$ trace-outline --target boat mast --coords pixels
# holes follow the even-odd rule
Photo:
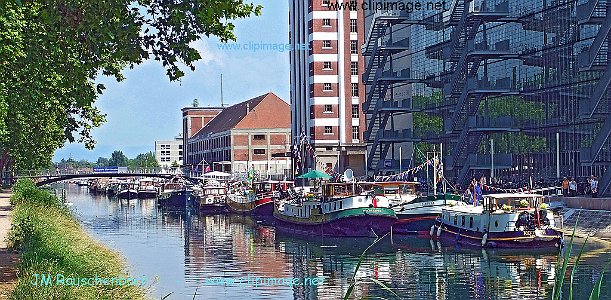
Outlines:
[[[439,161],[440,163],[441,179],[443,180],[442,183],[443,193],[445,194],[447,193],[446,182],[444,174],[443,163],[442,164],[443,154],[443,143],[440,143],[440,157]]]
[[[436,163],[438,159],[437,156],[436,146],[434,144],[433,147],[433,184],[434,194],[436,197],[437,193],[437,176]]]

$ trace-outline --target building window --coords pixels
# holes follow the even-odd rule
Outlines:
[[[179,151],[179,156],[182,156],[183,155],[183,151]]]
[[[325,126],[324,129],[324,133],[327,134],[331,134],[333,133],[332,126]]]
[[[326,70],[330,70],[332,69],[332,65],[331,62],[326,61],[324,62],[323,63],[323,69]]]
[[[160,147],[160,149],[164,150],[169,149],[170,149],[170,145],[162,144]]]
[[[181,143],[178,148],[182,150],[183,149],[183,145]]]
[[[265,140],[265,135],[253,135],[253,140]]]
[[[326,91],[332,91],[331,84],[332,83],[324,83],[323,86],[323,90]]]
[[[326,18],[322,20],[323,24],[322,26],[326,27],[330,27],[331,26],[331,22],[330,19]]]
[[[332,112],[332,105],[324,105],[324,111],[325,113],[329,113]]]
[[[358,75],[358,62],[351,62],[351,75]]]
[[[351,85],[352,97],[357,97],[359,96],[359,92],[358,83],[352,83]]]
[[[329,40],[323,40],[323,44],[322,46],[323,50],[325,48],[331,48],[331,41]]]
[[[350,4],[349,9],[351,11],[356,11],[357,9],[357,5],[356,0],[351,0],[349,4]]]
[[[352,118],[359,118],[359,105],[357,104],[353,104],[352,107]]]
[[[254,149],[253,152],[255,155],[264,155],[266,152],[266,150],[264,149]]]
[[[359,140],[360,134],[359,126],[352,126],[352,139],[355,140]]]
[[[350,50],[351,54],[358,54],[358,45],[356,40],[351,40],[350,43]]]
[[[357,31],[357,20],[355,19],[350,19],[350,32],[352,33],[356,33]]]

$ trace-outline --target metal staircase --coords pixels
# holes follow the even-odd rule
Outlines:
[[[610,194],[611,192],[611,167],[604,172],[599,181],[598,188],[598,196]]]

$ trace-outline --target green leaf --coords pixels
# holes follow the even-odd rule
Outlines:
[[[571,253],[575,235],[576,229],[580,215],[578,213],[571,237],[570,242],[566,250],[565,249],[565,254],[563,259],[562,266],[559,270],[559,274],[557,274],[555,283],[553,288],[552,299],[556,300],[560,300],[562,292],[562,288]]]
[[[595,285],[590,295],[589,299],[592,300],[599,300],[600,298],[600,293],[605,271],[609,266],[611,264],[611,260],[603,269],[601,272],[600,276]]]
[[[382,282],[377,279],[373,278],[371,280],[378,285],[383,289],[391,293],[396,297],[399,298],[399,296],[392,290]]]
[[[573,285],[575,272],[579,263],[581,257],[588,239],[590,237],[586,237],[586,238],[575,261],[572,268],[571,273],[570,279],[569,294],[569,300],[572,300],[573,296]]]

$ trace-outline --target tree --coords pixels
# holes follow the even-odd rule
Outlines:
[[[148,153],[143,153],[136,156],[136,158],[130,160],[129,165],[130,167],[135,168],[144,168],[159,167],[159,165],[153,153],[151,152],[146,152]]]
[[[171,165],[171,167],[179,167],[179,165],[177,161],[173,161]]]
[[[99,157],[95,165],[98,167],[105,167],[110,166],[109,163],[109,159],[103,157]]]
[[[105,115],[95,107],[95,101],[105,88],[102,84],[96,84],[96,79],[101,74],[123,80],[122,70],[152,58],[162,63],[170,80],[178,80],[185,74],[180,65],[195,70],[194,62],[202,57],[190,44],[204,36],[216,35],[223,42],[235,39],[231,20],[260,14],[262,7],[239,0],[210,1],[202,0],[169,1],[161,0],[118,0],[100,1],[54,0],[47,1],[37,0],[0,1],[0,115],[0,169],[32,169],[49,164],[54,151],[68,142],[83,142],[90,150],[95,144],[90,131],[105,122]]]
[[[111,166],[124,167],[128,166],[128,158],[124,155],[122,151],[116,150],[112,153],[109,163],[108,161],[110,167]]]

